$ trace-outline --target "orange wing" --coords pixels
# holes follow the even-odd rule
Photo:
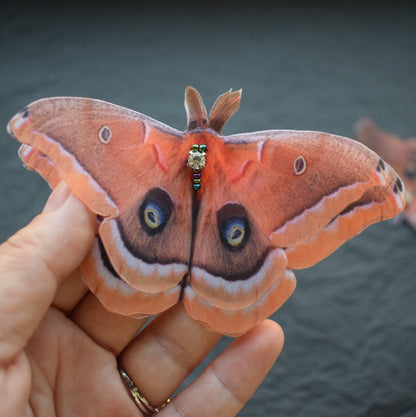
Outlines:
[[[190,285],[185,290],[184,304],[192,317],[221,332],[236,334],[244,332],[265,318],[285,301],[295,287],[295,278],[288,270],[308,267],[326,257],[342,244],[372,223],[396,216],[404,207],[404,187],[399,177],[380,157],[361,144],[350,139],[318,132],[278,131],[267,131],[256,133],[224,137],[208,134],[195,136],[194,141],[201,140],[208,146],[207,163],[202,173],[203,185],[199,195],[199,212],[194,244]]]
[[[31,104],[16,115],[9,124],[9,132],[23,143],[19,154],[25,164],[31,169],[38,171],[53,188],[62,178],[72,190],[100,218],[99,233],[94,246],[82,267],[86,282],[108,308],[130,315],[155,314],[169,307],[178,301],[180,292],[179,284],[188,268],[191,240],[191,191],[184,184],[188,184],[188,173],[183,162],[175,156],[180,152],[187,153],[182,133],[138,113],[112,104],[92,99],[67,97],[40,100]]]

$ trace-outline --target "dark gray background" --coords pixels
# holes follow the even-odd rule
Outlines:
[[[208,108],[218,95],[226,90],[244,88],[241,108],[225,128],[224,134],[278,128],[320,130],[351,137],[353,124],[362,116],[369,115],[384,129],[403,136],[416,134],[416,10],[398,3],[378,5],[351,3],[337,7],[325,3],[275,2],[273,7],[258,0],[247,6],[241,3],[213,1],[171,5],[158,2],[154,4],[114,2],[110,5],[99,2],[59,5],[15,1],[7,6],[0,6],[0,236],[3,241],[40,211],[50,190],[38,175],[23,169],[16,155],[18,144],[5,133],[8,119],[23,106],[38,98],[59,95],[87,96],[107,100],[139,111],[180,129],[185,127],[183,100],[184,87],[189,84],[199,89]],[[297,272],[298,288],[286,304],[272,316],[284,327],[286,338],[284,351],[263,384],[242,412],[242,416],[404,416],[416,416],[416,235],[406,226],[395,227],[385,222],[371,227],[314,268]],[[225,337],[211,357],[223,349],[230,341]]]

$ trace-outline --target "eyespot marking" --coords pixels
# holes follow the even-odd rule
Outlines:
[[[138,213],[140,222],[145,232],[151,236],[155,235],[163,231],[172,213],[173,203],[167,192],[160,188],[152,188],[146,195],[139,209]]]
[[[217,212],[217,222],[219,235],[222,242],[226,249],[233,251],[241,250],[244,247],[248,240],[250,235],[250,227],[244,207],[236,203],[227,203]]]
[[[105,125],[100,128],[98,136],[99,136],[99,140],[104,144],[108,144],[110,141],[112,137],[112,133],[110,128],[106,125]]]
[[[147,226],[151,229],[155,229],[160,226],[160,222],[159,211],[157,205],[154,208],[154,203],[150,201],[144,210],[144,220]]]
[[[225,234],[224,238],[226,238],[227,242],[230,246],[235,247],[239,246],[242,242],[244,238],[245,234],[245,228],[244,221],[239,218],[231,219],[226,226]]]
[[[293,166],[294,171],[295,175],[301,175],[306,171],[307,167],[306,159],[301,155],[299,155],[295,160]]]

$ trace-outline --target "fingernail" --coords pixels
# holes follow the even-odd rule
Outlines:
[[[58,185],[52,192],[49,197],[46,203],[42,212],[44,213],[56,210],[62,206],[71,194],[71,191],[64,181],[61,181]]]

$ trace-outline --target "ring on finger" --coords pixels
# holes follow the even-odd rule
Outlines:
[[[140,411],[146,416],[152,416],[160,412],[171,400],[169,397],[164,403],[157,407],[152,406],[149,402],[140,391],[125,371],[118,360],[117,363],[118,370],[132,397]]]

